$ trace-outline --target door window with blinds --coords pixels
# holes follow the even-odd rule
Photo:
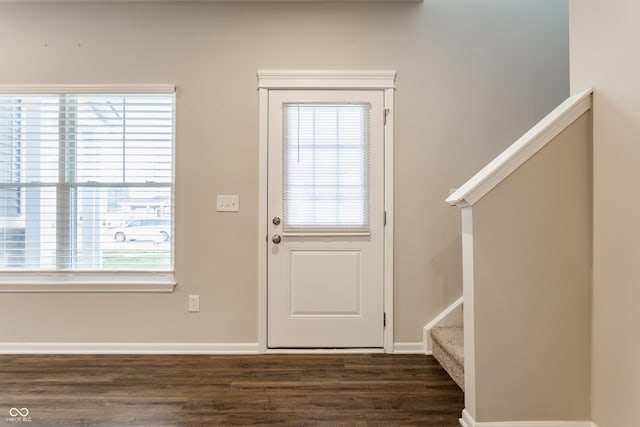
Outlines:
[[[175,99],[173,94],[0,94],[0,271],[139,271],[164,272],[173,270],[174,166],[174,133]]]
[[[283,109],[283,231],[284,235],[325,234],[369,235],[369,131],[370,105],[366,103],[284,103]]]

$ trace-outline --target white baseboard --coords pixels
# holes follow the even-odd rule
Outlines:
[[[393,344],[393,354],[420,354],[425,355],[425,347],[424,342],[398,342]]]
[[[462,417],[459,421],[462,427],[598,427],[590,421],[511,421],[489,422],[476,422],[465,408],[462,413]]]
[[[423,339],[424,343],[425,353],[429,355],[432,354],[432,345],[430,333],[431,329],[445,322],[445,320],[455,312],[461,308],[464,302],[464,298],[465,297],[461,296],[431,321],[423,327]]]
[[[258,354],[258,343],[252,343],[43,343],[0,343],[0,354],[234,354],[238,355],[249,354]]]
[[[273,349],[267,349],[265,354],[384,354],[385,352],[383,348],[339,348],[335,349],[331,348],[320,349],[310,348],[293,349],[285,348],[282,349],[277,348]]]
[[[0,343],[0,354],[231,354],[259,354],[258,343],[48,343],[44,342],[26,343],[6,343]],[[384,349],[328,349],[324,350],[306,349],[268,349],[266,353],[277,354],[311,354],[318,353],[327,354],[350,353],[384,353]],[[402,342],[393,344],[393,354],[425,354],[424,342]]]

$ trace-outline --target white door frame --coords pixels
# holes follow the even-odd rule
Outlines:
[[[393,133],[394,93],[396,72],[387,70],[364,71],[350,70],[345,71],[287,70],[258,70],[259,110],[259,162],[258,259],[258,349],[259,353],[271,352],[267,347],[267,274],[268,238],[267,219],[268,187],[268,104],[269,90],[293,90],[297,89],[314,90],[379,90],[384,91],[385,124],[384,129],[384,176],[386,224],[384,232],[384,310],[386,318],[386,325],[384,331],[384,352],[393,353],[393,243],[394,239],[393,188]],[[290,352],[328,352],[331,350],[294,350]]]

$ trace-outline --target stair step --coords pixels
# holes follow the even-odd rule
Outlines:
[[[463,327],[436,327],[431,330],[431,337],[433,341],[432,348],[432,353],[434,357],[450,375],[458,385],[464,391],[464,331]]]

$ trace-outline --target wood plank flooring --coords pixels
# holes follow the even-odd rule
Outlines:
[[[458,419],[464,406],[463,393],[432,357],[416,355],[265,355],[251,356],[101,355],[0,355],[0,425],[34,426],[39,425],[92,425],[111,426],[134,425],[276,425],[280,426],[335,425],[384,425],[459,426]],[[11,408],[28,408],[31,423],[11,421],[9,412]]]

